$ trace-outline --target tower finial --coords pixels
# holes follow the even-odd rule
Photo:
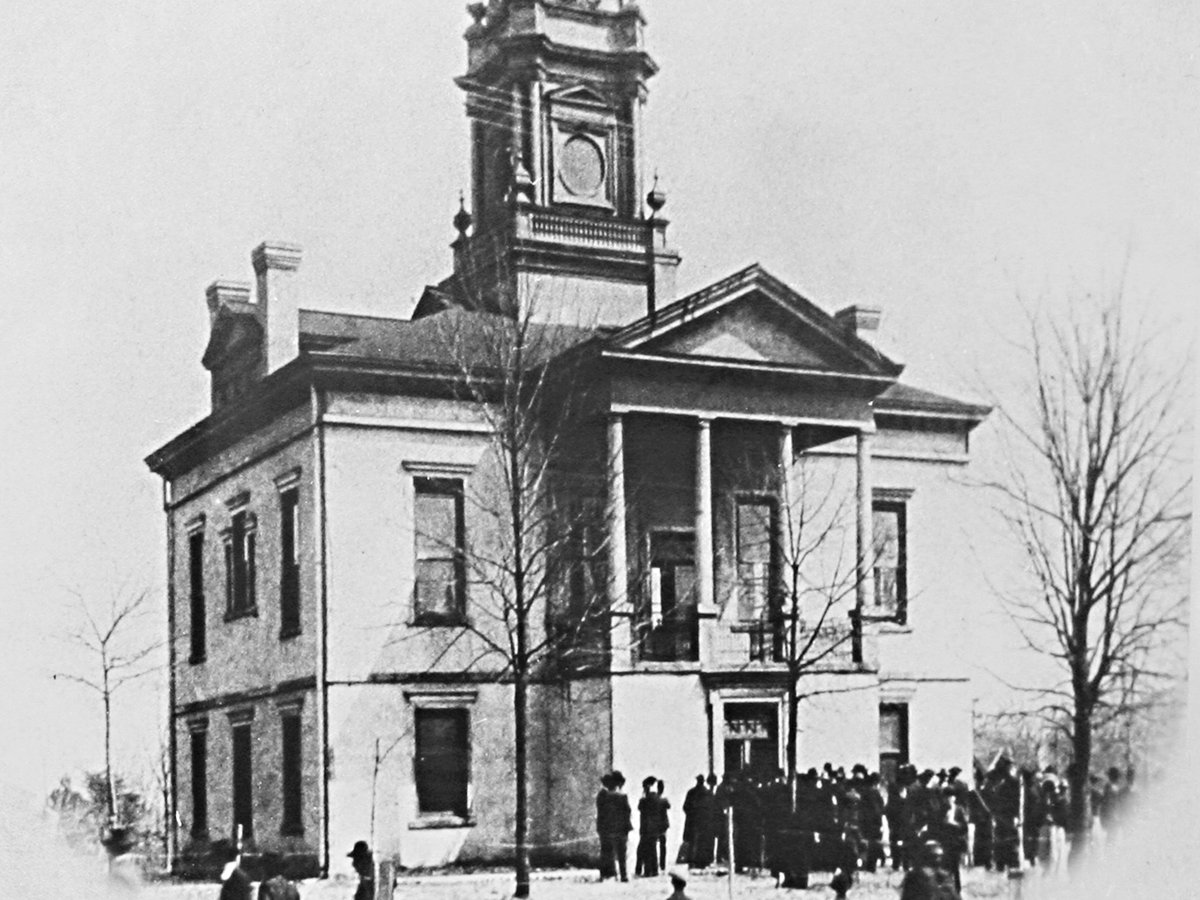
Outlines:
[[[473,221],[471,214],[465,210],[465,201],[463,191],[459,190],[459,200],[460,206],[458,211],[453,218],[453,225],[462,237],[465,237],[467,231],[470,227]]]
[[[655,217],[665,204],[667,198],[665,193],[658,186],[659,178],[657,168],[654,173],[652,185],[651,189],[646,198],[646,201],[651,211],[651,218]]]

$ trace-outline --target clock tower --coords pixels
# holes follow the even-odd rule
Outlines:
[[[641,117],[649,79],[658,69],[643,45],[644,17],[633,0],[493,0],[468,7],[475,23],[467,30],[468,70],[456,83],[464,90],[471,127],[471,212],[456,216],[455,275],[443,288],[444,299],[457,305],[529,316],[540,321],[589,326],[621,325],[651,313],[674,298],[674,271],[680,256],[666,245],[666,220],[659,215],[666,197],[654,187],[647,196],[642,174]]]

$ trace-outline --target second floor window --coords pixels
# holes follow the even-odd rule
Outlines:
[[[414,523],[416,554],[414,612],[414,625],[460,625],[465,617],[465,559],[463,485],[460,479],[416,478],[415,483]]]
[[[761,621],[769,610],[773,527],[773,505],[765,500],[740,500],[737,505],[737,518],[736,547],[738,571],[738,618],[744,621]]]
[[[650,554],[648,620],[643,627],[642,659],[664,661],[691,661],[698,658],[698,622],[696,612],[695,540],[693,533],[663,531],[650,534]]]
[[[203,576],[204,546],[204,535],[201,530],[188,535],[189,592],[190,614],[190,652],[189,661],[193,663],[203,662],[206,655],[206,613]]]
[[[228,615],[232,617],[254,613],[256,606],[255,584],[256,578],[255,552],[256,548],[255,520],[253,515],[243,509],[233,514],[231,525],[225,536],[226,586]]]
[[[300,621],[299,492],[297,488],[293,487],[280,492],[281,513],[280,536],[280,594],[281,638],[298,634],[301,629]]]
[[[874,596],[867,614],[871,617],[896,620],[901,623],[905,622],[907,597],[906,508],[903,502],[877,501],[873,505],[873,520],[872,524],[874,547],[873,571],[874,577]]]

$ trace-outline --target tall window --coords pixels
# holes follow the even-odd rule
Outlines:
[[[416,708],[414,712],[416,747],[415,773],[419,812],[423,814],[447,814],[466,817],[468,810],[469,761],[468,709],[463,708]]]
[[[190,732],[191,789],[192,811],[191,833],[194,838],[201,839],[207,837],[208,826],[207,771],[207,731],[201,727]]]
[[[736,546],[738,573],[738,618],[744,621],[761,621],[769,610],[773,523],[773,505],[766,500],[741,500],[737,503]]]
[[[299,492],[295,486],[282,491],[280,495],[281,511],[281,522],[280,545],[281,549],[280,574],[280,599],[281,637],[295,636],[300,631]]]
[[[906,505],[902,502],[876,500],[873,505],[874,575],[874,595],[872,607],[866,611],[868,615],[877,618],[893,619],[901,623],[905,622],[907,598]]]
[[[189,593],[190,613],[190,663],[201,663],[206,657],[206,612],[204,592],[203,564],[204,558],[204,531],[195,531],[188,536]]]
[[[253,781],[252,758],[252,738],[251,723],[246,721],[232,723],[232,799],[234,834],[238,825],[242,825],[244,838],[253,835]]]
[[[890,784],[894,782],[898,768],[909,761],[909,726],[908,705],[902,703],[880,704],[879,715],[879,750],[880,756],[879,769],[883,782]]]
[[[696,613],[695,535],[690,532],[657,532],[650,535],[650,569],[648,619],[644,626],[642,657],[649,660],[676,661],[690,661],[698,658],[698,621]]]
[[[465,586],[463,485],[460,479],[415,478],[414,526],[416,545],[416,578],[414,623],[420,625],[453,625],[462,623],[465,616]]]
[[[285,835],[303,835],[302,791],[301,714],[299,709],[290,709],[282,712],[281,721],[282,747],[281,759],[282,791],[282,812],[281,833]]]
[[[228,616],[233,617],[254,613],[256,609],[255,517],[243,509],[233,513],[230,527],[225,534],[226,584]]]

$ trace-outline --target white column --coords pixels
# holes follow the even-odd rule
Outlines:
[[[866,611],[874,601],[873,567],[874,563],[871,462],[871,433],[865,430],[858,431],[856,460],[857,482],[857,607],[860,612]]]
[[[696,455],[695,504],[695,546],[697,585],[697,603],[699,615],[714,614],[715,607],[713,532],[711,419],[699,419],[698,423]]]
[[[780,503],[790,508],[792,501],[792,494],[793,486],[792,481],[794,458],[794,440],[793,427],[787,423],[781,423],[780,430],[780,444],[779,453]],[[780,511],[785,518],[789,513],[789,508],[785,508]],[[784,539],[788,538],[785,532]]]
[[[633,642],[632,613],[628,601],[628,579],[626,533],[626,505],[623,436],[623,420],[621,415],[613,414],[608,418],[606,471],[607,477],[607,505],[606,516],[609,530],[608,541],[608,598],[610,612],[617,617],[611,637],[614,664],[620,659],[629,660]]]

